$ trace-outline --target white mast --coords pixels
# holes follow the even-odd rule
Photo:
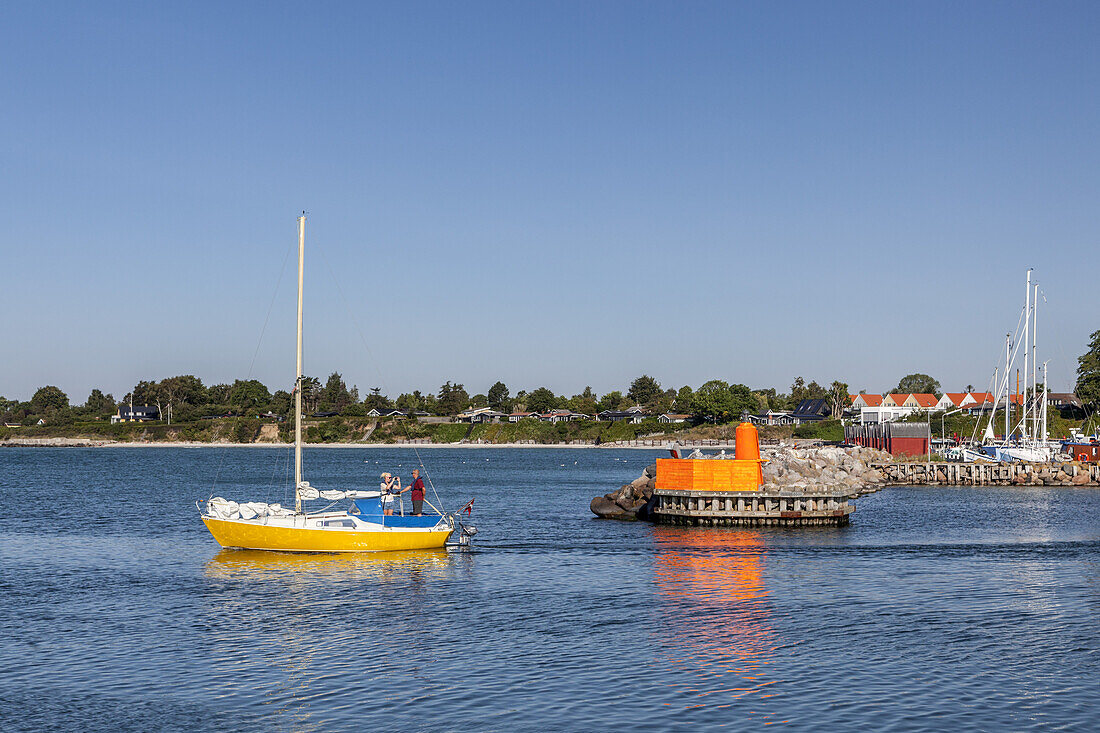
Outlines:
[[[297,332],[295,396],[295,510],[296,514],[301,514],[301,499],[300,488],[302,481],[302,388],[303,366],[303,285],[305,212],[298,219],[298,236],[299,240],[298,255],[298,289],[297,312]]]
[[[1004,389],[1006,401],[1005,410],[1005,423],[1004,444],[1007,445],[1010,437],[1010,418],[1011,408],[1010,387],[1011,337],[1011,333],[1006,336],[1006,367],[1004,385]]]
[[[1000,384],[999,367],[995,367],[992,386],[997,390],[995,397],[994,404],[988,420],[985,434],[983,437],[983,444],[994,443],[994,437],[993,424],[995,419],[996,407],[999,400],[1000,392]]]
[[[1032,391],[1033,399],[1037,399],[1037,371],[1038,367],[1037,356],[1037,317],[1038,295],[1038,284],[1034,284],[1032,304],[1032,314],[1033,322],[1031,331],[1032,339]],[[1032,410],[1033,420],[1033,427],[1032,434],[1034,438],[1038,438],[1039,434],[1039,416],[1038,412],[1039,408],[1038,406]],[[1046,386],[1044,385],[1044,394],[1043,411],[1045,416],[1045,402]],[[1046,362],[1044,362],[1044,383],[1046,379]]]
[[[1048,386],[1047,361],[1044,361],[1043,367],[1044,369],[1044,388],[1042,404],[1042,439],[1045,448],[1048,438]]]
[[[1032,270],[1030,267],[1027,271],[1027,276],[1023,339],[1024,353],[1024,380],[1021,398],[1021,409],[1020,422],[1023,440],[1026,441],[1028,437],[1028,408],[1026,396],[1028,377],[1029,356],[1028,351],[1029,331],[1031,319],[1031,276]]]

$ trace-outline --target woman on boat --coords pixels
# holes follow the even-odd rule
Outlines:
[[[383,472],[380,477],[381,478],[380,491],[380,499],[382,506],[384,515],[393,515],[393,506],[394,498],[402,493],[401,486],[400,477],[394,477],[388,472]]]

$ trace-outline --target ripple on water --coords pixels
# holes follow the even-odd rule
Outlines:
[[[676,730],[783,723],[791,729],[1091,728],[1097,714],[1097,607],[1100,503],[1094,491],[896,488],[862,499],[850,527],[813,530],[694,530],[594,521],[585,509],[592,494],[635,476],[653,455],[643,451],[488,451],[466,464],[470,452],[438,450],[424,456],[446,497],[478,496],[476,550],[338,557],[219,551],[195,517],[192,500],[210,495],[212,475],[220,470],[219,494],[282,500],[284,489],[269,484],[282,451],[0,450],[0,508],[7,520],[0,536],[0,670],[0,720],[18,729],[316,731],[378,729],[566,730],[635,727]],[[310,452],[309,468],[315,485],[357,486],[365,470],[411,462],[398,450]],[[22,497],[49,494],[54,508],[46,513]],[[133,532],[133,514],[158,518]]]

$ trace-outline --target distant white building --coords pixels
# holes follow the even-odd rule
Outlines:
[[[498,422],[503,418],[509,417],[505,414],[494,410],[488,407],[483,407],[462,412],[457,415],[456,419],[460,422],[478,423],[491,422]]]

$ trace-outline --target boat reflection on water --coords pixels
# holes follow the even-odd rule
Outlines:
[[[772,627],[763,567],[768,548],[760,531],[719,528],[680,528],[657,525],[653,527],[655,583],[661,608],[659,631],[670,657],[667,662],[693,675],[698,683],[683,690],[691,698],[688,707],[733,705],[744,698],[758,702],[771,696],[767,688],[776,682],[765,674],[778,643],[776,630]],[[777,718],[756,706],[756,716],[775,723]]]
[[[235,550],[223,549],[206,564],[207,577],[251,577],[268,581],[271,577],[299,574],[303,576],[336,576],[361,579],[365,576],[384,576],[391,573],[406,575],[411,571],[428,571],[447,568],[451,554],[445,549],[396,551],[367,553],[289,553],[258,550]]]
[[[224,729],[249,728],[247,719],[234,717],[253,710],[265,728],[300,732],[332,730],[335,720],[343,720],[360,712],[364,698],[385,705],[401,692],[387,687],[387,678],[397,673],[408,656],[396,656],[391,652],[423,641],[422,621],[416,622],[439,589],[469,569],[470,553],[439,550],[328,554],[285,553],[257,550],[222,550],[204,564],[206,606],[200,643],[218,685],[213,692],[231,713]],[[257,707],[256,690],[265,690]],[[333,679],[342,680],[334,689]]]

